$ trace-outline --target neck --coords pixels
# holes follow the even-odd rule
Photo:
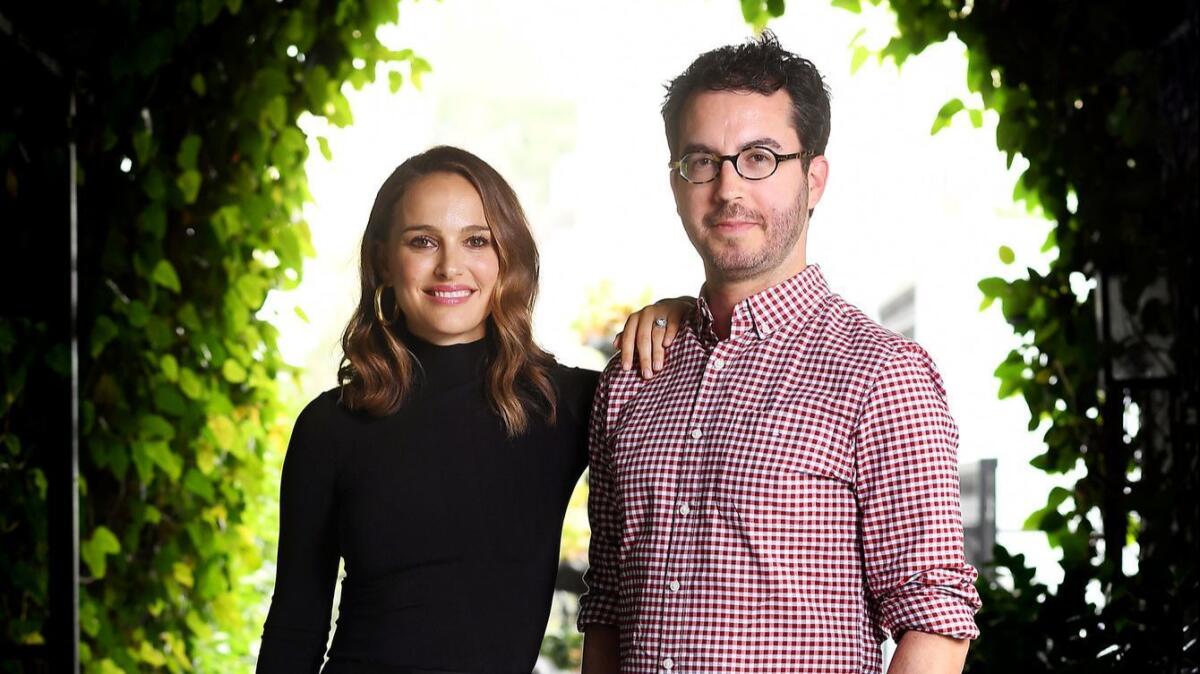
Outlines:
[[[752,295],[775,285],[803,271],[807,266],[802,254],[799,259],[780,266],[762,275],[746,279],[734,280],[726,280],[712,270],[707,270],[704,294],[713,318],[713,328],[718,338],[723,340],[730,337],[733,311],[736,305]]]

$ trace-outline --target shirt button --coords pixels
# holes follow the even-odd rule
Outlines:
[[[690,436],[694,439],[700,439],[703,435],[703,431],[699,428],[695,428],[691,431]]]
[[[688,504],[684,502],[680,507],[678,512],[682,515],[688,515],[691,510]]]
[[[672,658],[668,657],[662,661],[662,665],[665,670],[672,670],[675,664]]]
[[[669,583],[669,587],[672,592],[677,592],[680,588],[681,584],[677,581],[672,581]]]
[[[711,360],[711,367],[715,370],[721,370],[725,364],[722,358],[716,357]]]

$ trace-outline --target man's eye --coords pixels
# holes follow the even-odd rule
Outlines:
[[[747,154],[747,156],[749,161],[753,163],[760,164],[769,162],[772,158],[769,153],[762,151],[754,151]]]

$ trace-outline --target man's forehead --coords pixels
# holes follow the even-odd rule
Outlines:
[[[783,147],[798,142],[798,135],[793,124],[791,98],[783,88],[769,95],[748,91],[699,91],[690,96],[683,109],[680,121],[679,145],[698,144],[709,146],[715,143],[740,146],[757,139],[773,139]]]

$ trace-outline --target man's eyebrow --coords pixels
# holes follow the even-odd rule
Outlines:
[[[768,137],[763,137],[743,143],[739,149],[739,152],[749,148],[758,146],[771,148],[778,151],[782,150],[782,146],[775,139]],[[689,143],[682,148],[681,156],[695,152],[702,152],[717,155],[719,152],[707,145],[700,143]]]
[[[701,152],[711,154],[717,154],[717,152],[712,148],[706,145],[698,143],[689,143],[682,148],[681,155],[686,155],[695,152]]]
[[[769,137],[765,137],[757,139],[744,143],[741,149],[744,150],[753,147],[768,147],[777,150],[782,150],[782,146],[775,140]]]

